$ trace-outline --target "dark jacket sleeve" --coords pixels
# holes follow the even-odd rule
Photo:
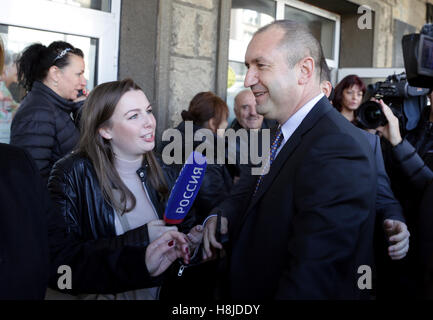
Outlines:
[[[205,218],[210,214],[212,209],[225,199],[229,194],[232,184],[231,177],[224,165],[216,164],[208,164],[205,173],[199,193],[197,195],[194,206],[197,211],[198,222],[202,223]]]
[[[55,143],[55,138],[56,134],[55,123],[53,112],[48,106],[36,106],[30,109],[19,110],[13,120],[11,127],[11,144],[21,147],[27,150],[35,161],[36,164],[45,183],[47,182],[52,165],[52,150]]]
[[[212,214],[220,212],[222,216],[226,217],[228,220],[229,233],[233,236],[233,232],[237,230],[241,215],[249,204],[247,200],[251,194],[255,186],[258,176],[251,174],[252,166],[248,165],[241,165],[240,176],[238,182],[234,184],[227,198],[223,201],[219,203],[216,207],[212,209],[210,213]]]
[[[400,204],[396,199],[391,188],[390,184],[390,180],[387,174],[385,169],[384,162],[381,149],[379,137],[376,136],[374,149],[374,153],[376,162],[377,170],[377,186],[376,209],[376,213],[380,220],[391,219],[400,221],[405,222],[403,214],[403,210]]]
[[[403,141],[392,149],[393,156],[396,160],[405,174],[410,178],[410,181],[417,189],[422,190],[432,181],[433,177],[433,173],[426,165],[421,158],[417,153],[414,147],[405,139]]]
[[[420,258],[420,268],[419,272],[423,272],[423,282],[422,286],[425,291],[425,296],[428,300],[433,298],[433,236],[432,232],[433,228],[433,216],[432,212],[433,204],[433,183],[430,183],[426,188],[423,194],[423,197],[420,206],[418,222],[418,244],[419,242],[418,254]]]
[[[49,188],[53,202],[49,210],[49,234],[52,262],[50,286],[57,290],[57,268],[61,265],[69,265],[72,270],[72,290],[67,290],[63,292],[72,294],[85,293],[117,293],[147,287],[152,287],[160,283],[161,277],[151,278],[146,270],[145,257],[146,248],[148,243],[147,225],[111,238],[95,239],[82,239],[81,234],[81,226],[82,214],[80,204],[87,199],[80,199],[79,182],[80,174],[64,172],[59,162],[54,167],[49,182]]]

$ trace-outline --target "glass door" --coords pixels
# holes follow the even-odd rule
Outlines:
[[[84,53],[86,66],[85,75],[88,82],[89,91],[97,84],[108,81],[117,80],[118,63],[119,31],[121,0],[2,0],[2,10],[0,10],[0,35],[3,40],[7,54],[13,60],[24,48],[33,43],[37,42],[47,45],[56,40],[66,41],[81,49]]]

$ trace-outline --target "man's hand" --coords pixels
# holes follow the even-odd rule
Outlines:
[[[204,238],[203,242],[204,246],[203,255],[203,259],[206,260],[211,259],[213,255],[212,248],[221,249],[223,248],[221,244],[216,240],[217,216],[209,218],[204,227]],[[226,217],[221,217],[221,234],[226,234],[228,231],[228,221]]]
[[[389,242],[391,244],[388,248],[388,254],[392,260],[399,260],[405,257],[409,249],[409,240],[410,234],[405,223],[397,220],[386,219],[383,224],[383,227]]]
[[[168,231],[178,231],[177,227],[175,226],[171,226],[169,227],[165,225],[165,221],[163,220],[153,220],[147,224],[148,230],[149,242],[152,242],[158,238],[163,234]]]
[[[394,115],[391,109],[384,103],[382,99],[381,100],[371,99],[380,104],[383,112],[388,122],[385,126],[378,127],[377,129],[394,147],[402,141],[402,138],[400,133],[399,122],[398,118]]]
[[[185,264],[189,264],[189,251],[186,236],[182,233],[175,231],[169,231],[150,243],[146,249],[145,260],[148,271],[151,276],[157,276],[164,272],[176,259],[183,258]]]
[[[186,235],[189,241],[188,242],[191,255],[192,254],[193,254],[196,249],[201,243],[203,239],[203,236],[204,234],[202,225],[197,225],[191,229],[187,235]]]

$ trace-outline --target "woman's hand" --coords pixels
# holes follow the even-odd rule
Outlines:
[[[383,112],[388,122],[385,126],[381,126],[376,129],[378,131],[394,146],[400,143],[402,140],[399,127],[399,121],[397,117],[393,113],[391,109],[384,103],[382,99],[378,101],[377,99],[371,99],[380,104]]]
[[[89,94],[89,93],[90,92],[85,89],[82,90],[82,95],[78,97],[74,100],[75,103],[86,100]]]
[[[182,233],[175,231],[167,231],[160,237],[150,243],[146,249],[145,260],[148,271],[151,276],[158,276],[168,269],[168,268],[177,258],[183,258],[185,264],[189,264],[189,255],[188,242],[186,236]]]
[[[147,224],[148,230],[149,242],[152,242],[158,238],[163,234],[166,232],[171,231],[178,231],[177,227],[175,226],[166,226],[164,220],[153,220]]]

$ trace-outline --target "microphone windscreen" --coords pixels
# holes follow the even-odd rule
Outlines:
[[[188,213],[199,191],[204,175],[207,164],[205,156],[198,152],[193,151],[189,156],[180,173],[170,194],[164,215],[165,222],[169,224],[180,224]]]

